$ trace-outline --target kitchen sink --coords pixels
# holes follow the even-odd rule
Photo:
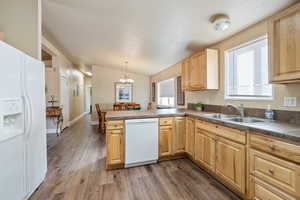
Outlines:
[[[237,122],[244,123],[255,123],[260,122],[264,122],[267,120],[257,118],[247,117],[241,118],[243,117],[236,117],[232,118],[224,119],[227,121]]]
[[[204,114],[205,117],[217,119],[224,119],[235,118],[238,116],[234,115],[229,115],[223,114],[214,113],[210,114]]]

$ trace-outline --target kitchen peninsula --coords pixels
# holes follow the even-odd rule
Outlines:
[[[272,191],[278,191],[277,195],[281,196],[285,199],[295,199],[291,196],[300,196],[300,126],[284,122],[274,121],[269,121],[261,118],[247,117],[243,119],[239,116],[197,111],[185,109],[160,109],[162,110],[140,111],[118,111],[108,112],[106,116],[107,124],[107,169],[124,168],[125,156],[126,121],[141,119],[158,119],[157,127],[158,133],[158,161],[162,161],[168,159],[174,159],[187,157],[222,183],[241,197],[247,199],[252,195],[255,190],[272,187]],[[277,190],[278,185],[281,190]]]

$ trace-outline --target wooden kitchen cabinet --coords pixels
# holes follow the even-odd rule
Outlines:
[[[189,70],[190,60],[191,59],[187,58],[181,62],[182,74],[182,90],[188,90],[190,87],[190,75]]]
[[[195,89],[205,89],[205,79],[206,79],[205,75],[205,71],[204,67],[205,63],[205,52],[201,52],[197,54],[192,56],[190,59],[190,64],[189,68],[190,72],[190,88],[194,90]]]
[[[185,126],[185,117],[176,117],[174,121],[174,127],[173,144],[173,154],[183,154],[185,151],[185,142],[186,136],[185,131],[186,133]]]
[[[219,89],[219,67],[218,54],[218,50],[212,49],[207,49],[200,52],[182,61],[182,70],[183,86],[183,90],[211,90]]]
[[[269,46],[270,82],[275,83],[289,83],[300,82],[300,59],[299,55],[300,49],[300,3],[299,3],[279,13],[270,19],[268,28]]]
[[[159,158],[168,157],[179,155],[183,155],[185,152],[185,142],[186,138],[185,133],[186,133],[185,126],[185,117],[177,117],[173,118],[161,118],[160,120],[159,147]]]
[[[245,192],[246,172],[245,168],[246,164],[246,146],[231,141],[217,136],[216,143],[216,157],[215,170],[217,175],[227,183],[240,192],[244,194]]]
[[[208,169],[212,171],[215,171],[215,140],[214,135],[206,131],[199,129],[198,128],[195,134],[195,151],[194,158],[196,162]]]
[[[300,198],[300,166],[296,164],[276,157],[262,152],[251,149],[250,152],[250,173],[257,178],[267,183],[275,186],[279,189],[287,193]]]
[[[194,151],[195,135],[195,120],[193,118],[189,118],[189,116],[186,120],[186,153],[192,158],[194,158]]]
[[[173,127],[171,126],[160,126],[159,139],[159,157],[171,156],[172,154],[172,145]]]
[[[256,200],[296,200],[296,198],[289,195],[271,185],[264,182],[252,176],[250,178],[250,195],[251,199]]]
[[[106,134],[107,134],[107,158],[107,168],[117,168],[122,167],[122,166],[124,163],[124,146],[123,129],[117,129],[113,130],[107,130]]]
[[[113,120],[111,121],[107,121],[106,124],[106,144],[107,154],[106,165],[107,169],[110,169],[123,168],[125,160],[124,159],[125,155],[124,146],[124,121],[122,120]]]

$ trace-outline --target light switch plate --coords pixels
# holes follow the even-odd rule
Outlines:
[[[284,97],[284,106],[287,107],[296,107],[297,105],[297,98],[295,97]]]

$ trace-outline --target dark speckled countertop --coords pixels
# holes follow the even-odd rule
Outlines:
[[[207,116],[208,112],[202,112],[193,110],[183,109],[157,109],[159,110],[141,111],[111,111],[107,112],[106,117],[107,120],[126,120],[130,119],[153,118],[165,117],[182,116],[189,116],[197,118],[206,121],[211,122],[230,127],[242,130],[247,130],[257,132],[268,135],[285,139],[300,143],[300,126],[298,125],[291,124],[278,121],[270,121],[251,123],[244,123],[228,121],[223,119],[218,119],[212,118]]]

